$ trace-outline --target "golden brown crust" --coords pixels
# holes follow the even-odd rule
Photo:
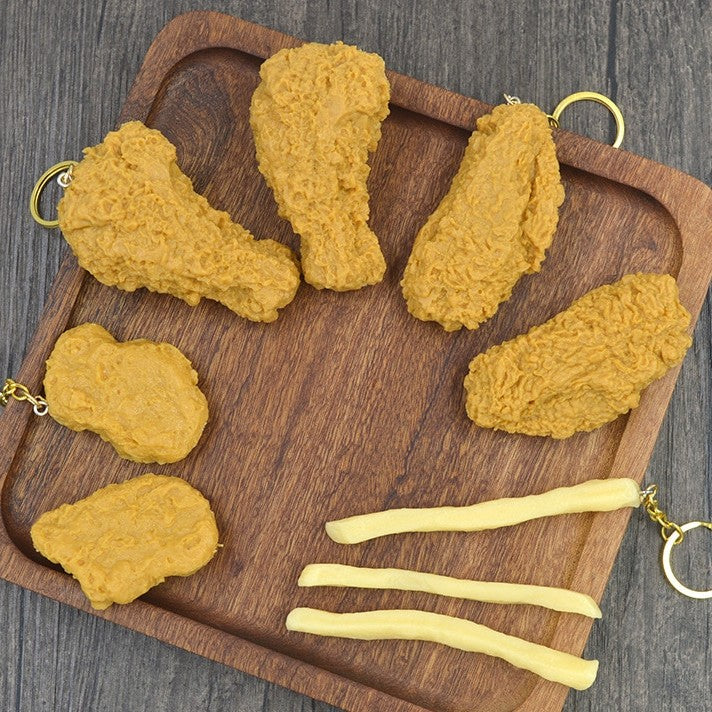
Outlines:
[[[54,563],[58,563],[77,579],[94,609],[106,609],[113,603],[129,603],[169,576],[189,576],[207,564],[216,552],[218,541],[218,530],[209,503],[202,494],[180,478],[151,474],[147,474],[118,484],[112,484],[73,504],[65,504],[40,516],[31,529],[32,544],[40,553]]]
[[[467,414],[479,426],[527,434],[566,438],[578,431],[590,431],[612,420],[638,405],[643,389],[681,361],[691,343],[688,332],[691,314],[680,304],[675,280],[669,275],[635,274],[626,276],[616,283],[597,288],[577,300],[567,309],[526,334],[492,348],[474,358],[465,381]]]
[[[108,134],[100,145],[85,149],[85,158],[74,168],[73,179],[58,206],[58,216],[61,229],[81,265],[103,283],[128,291],[144,287],[152,291],[172,294],[194,307],[203,296],[220,302],[236,313],[254,321],[270,322],[278,318],[277,310],[292,301],[299,284],[299,272],[290,249],[272,240],[255,240],[247,230],[231,220],[227,213],[213,209],[205,198],[194,191],[190,180],[177,165],[175,148],[160,132],[133,121]]]
[[[198,377],[187,358],[171,344],[139,340],[118,343],[107,330],[97,324],[86,323],[69,330],[60,336],[47,362],[44,383],[50,414],[55,420],[76,431],[91,430],[110,443],[122,457],[138,462],[170,463],[184,458],[197,444],[208,418],[207,400],[197,386]]]
[[[252,98],[250,116],[260,170],[274,193],[280,216],[289,220],[295,232],[301,236],[301,259],[305,280],[315,287],[344,291],[379,282],[385,273],[385,263],[376,235],[368,228],[369,209],[366,182],[369,174],[368,153],[375,150],[381,135],[381,123],[387,115],[390,89],[381,57],[338,42],[332,45],[310,43],[295,49],[283,49],[263,63],[260,71],[261,81]]]
[[[557,226],[558,208],[565,198],[547,116],[533,104],[497,106],[492,113],[480,118],[467,146],[462,162],[448,193],[417,235],[401,284],[410,313],[421,320],[438,322],[448,331],[465,328],[474,329],[495,313],[500,303],[508,299],[517,281],[524,274],[538,271]]]

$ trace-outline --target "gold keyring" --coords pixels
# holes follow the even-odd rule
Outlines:
[[[36,222],[44,227],[51,228],[59,226],[59,220],[46,220],[40,215],[39,208],[39,200],[44,189],[51,180],[56,176],[60,176],[77,164],[77,161],[67,160],[54,165],[44,172],[35,184],[30,199],[30,212],[33,218]],[[69,184],[65,182],[64,188]]]
[[[560,116],[565,109],[572,104],[579,101],[593,101],[606,107],[614,117],[617,131],[615,139],[612,145],[615,148],[621,147],[625,131],[625,127],[623,115],[617,105],[610,99],[604,95],[595,92],[587,91],[580,91],[572,94],[564,98],[556,107],[552,112],[551,116],[558,125]]]
[[[671,552],[680,535],[679,531],[673,531],[664,545],[662,559],[663,568],[666,576],[671,585],[679,592],[688,597],[698,599],[703,599],[712,598],[712,589],[706,591],[702,591],[691,589],[683,585],[677,578],[672,571],[671,564]],[[712,522],[693,521],[685,524],[680,527],[683,533],[698,527],[704,527],[712,531]]]

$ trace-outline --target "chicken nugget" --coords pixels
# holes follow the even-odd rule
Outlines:
[[[206,498],[181,478],[149,473],[96,491],[88,497],[73,504],[65,504],[40,516],[31,528],[30,535],[35,549],[52,562],[58,563],[79,582],[93,608],[103,610],[115,603],[129,603],[170,576],[190,576],[211,560],[218,548],[218,532],[214,515]]]
[[[385,271],[385,262],[376,236],[368,227],[369,209],[366,183],[370,170],[367,161],[369,152],[375,151],[381,135],[381,123],[389,113],[388,105],[390,89],[381,57],[338,42],[331,45],[312,43],[293,49],[283,49],[263,63],[260,70],[261,82],[252,96],[250,116],[260,170],[274,193],[280,216],[289,220],[295,232],[301,236],[301,261],[305,280],[314,287],[341,291],[358,289],[381,281]]]
[[[523,274],[538,272],[558,223],[558,208],[565,198],[547,116],[536,106],[529,104],[500,105],[477,121],[477,129],[471,136],[459,169],[448,192],[417,235],[401,283],[403,295],[411,314],[421,320],[438,322],[448,331],[477,328],[482,322],[494,315],[501,303],[509,298],[514,287]]]
[[[479,426],[519,433],[565,438],[579,431],[590,431],[607,423],[638,405],[642,391],[652,382],[681,362],[692,341],[688,333],[690,315],[680,302],[676,281],[670,275],[638,273],[625,276],[618,282],[595,289],[578,299],[567,309],[526,334],[489,349],[472,360],[465,382],[467,415]]]
[[[92,430],[112,445],[120,456],[138,462],[171,463],[186,457],[198,442],[208,418],[207,400],[197,386],[198,377],[189,360],[174,345],[141,339],[120,343],[99,324],[85,323],[67,331],[60,336],[47,362],[44,386],[50,414],[56,421],[75,431]]]
[[[300,279],[294,256],[288,247],[272,240],[255,240],[248,230],[231,220],[227,213],[213,209],[205,198],[194,191],[190,180],[176,164],[176,149],[159,131],[148,128],[138,121],[131,121],[106,136],[101,144],[84,150],[85,158],[73,168],[72,180],[58,206],[59,226],[82,267],[104,284],[129,291],[144,287],[152,291],[171,294],[194,306],[204,297],[220,302],[239,315],[254,321],[271,322],[278,317],[277,309],[286,306],[295,295]]]

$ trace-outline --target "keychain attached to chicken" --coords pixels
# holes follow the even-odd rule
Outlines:
[[[29,402],[37,416],[50,415],[59,423],[75,431],[90,430],[112,445],[120,457],[142,463],[173,463],[186,457],[198,443],[208,419],[207,400],[197,385],[198,376],[191,363],[175,346],[143,339],[119,342],[99,324],[85,323],[67,331],[60,336],[46,364],[45,397],[32,395],[24,385],[8,379],[0,392],[0,404],[4,406],[12,399]]]
[[[220,302],[239,315],[256,322],[271,322],[277,319],[278,310],[291,302],[299,286],[300,276],[296,258],[288,247],[270,239],[256,240],[247,229],[232,221],[226,212],[215,210],[203,196],[194,191],[191,181],[178,167],[175,147],[157,130],[149,128],[139,121],[130,121],[107,135],[102,143],[86,149],[82,162],[66,161],[49,168],[35,185],[30,202],[30,210],[34,219],[45,227],[59,226],[82,267],[103,284],[131,292],[144,286],[151,291],[172,294],[194,307],[204,297]],[[65,193],[58,205],[58,220],[46,221],[39,213],[39,198],[46,185],[55,177]]]

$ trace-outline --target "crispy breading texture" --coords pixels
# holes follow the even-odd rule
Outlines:
[[[37,551],[54,563],[58,563],[79,582],[83,591],[95,609],[106,609],[113,603],[129,603],[169,576],[190,576],[209,562],[217,550],[219,533],[208,500],[181,478],[152,474],[147,474],[118,484],[112,484],[73,504],[65,504],[40,516],[31,529],[32,542]]]
[[[492,348],[474,358],[465,381],[467,414],[479,426],[526,434],[566,438],[579,431],[590,431],[605,424],[638,405],[642,391],[652,382],[681,362],[692,341],[688,333],[690,314],[680,303],[675,280],[670,275],[650,274],[630,274],[613,284],[597,288],[577,300],[567,309],[526,334]]]
[[[173,345],[142,340],[118,342],[99,324],[85,323],[69,330],[60,336],[47,362],[44,384],[50,415],[60,423],[76,431],[92,430],[113,446],[120,456],[138,462],[171,463],[186,457],[198,442],[208,418],[207,401],[197,385],[198,377],[189,360]]]
[[[375,151],[381,135],[381,123],[389,113],[388,105],[390,89],[381,57],[338,42],[331,45],[310,43],[294,49],[283,49],[263,63],[260,71],[261,81],[252,98],[250,116],[260,170],[274,193],[280,216],[289,220],[295,232],[301,236],[301,259],[305,280],[315,287],[340,291],[357,289],[381,281],[385,271],[385,262],[376,235],[368,228],[369,209],[366,183],[370,170],[367,162],[369,151]]]
[[[401,284],[410,313],[418,319],[438,322],[447,330],[474,329],[496,312],[500,303],[507,300],[522,274],[538,272],[558,223],[558,208],[565,198],[547,116],[533,104],[501,105],[477,121],[477,131],[472,133],[461,164],[448,192],[417,235]]]
[[[59,225],[80,264],[102,283],[128,291],[144,287],[152,291],[172,294],[195,307],[203,296],[220,302],[239,315],[254,321],[271,322],[278,317],[277,309],[291,302],[301,279],[290,248],[271,240],[255,240],[248,230],[231,220],[227,213],[213,209],[205,198],[194,191],[190,180],[177,165],[175,147],[159,132],[133,120],[108,134],[100,145],[85,149],[85,158],[73,169],[73,178],[58,206]]]

